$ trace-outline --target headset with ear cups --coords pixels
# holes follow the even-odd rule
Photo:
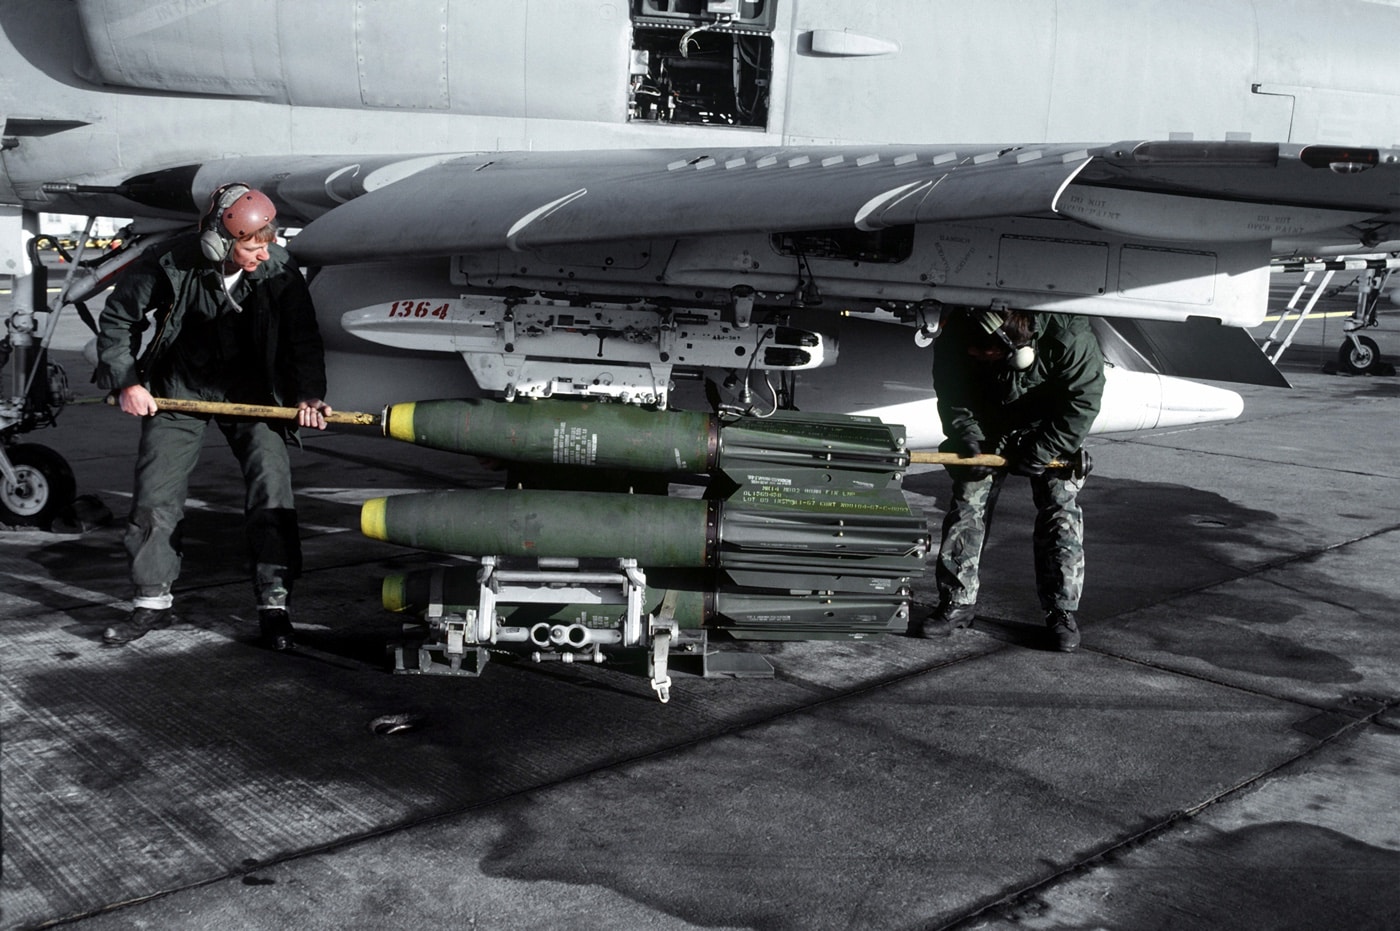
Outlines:
[[[275,207],[267,196],[244,183],[234,182],[217,188],[211,196],[209,209],[201,220],[200,245],[205,257],[216,263],[225,261],[230,255],[235,242],[258,231],[272,221],[276,215]]]
[[[989,309],[984,311],[974,311],[974,317],[979,325],[985,332],[998,338],[1009,350],[1008,363],[1015,371],[1025,371],[1033,365],[1036,357],[1035,348],[1031,345],[1016,346],[1003,329],[1007,321],[1007,315],[999,309]]]

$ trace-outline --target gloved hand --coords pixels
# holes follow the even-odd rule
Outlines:
[[[1047,469],[1046,465],[1032,460],[1018,457],[1008,460],[1008,469],[1012,474],[1029,477],[1036,477],[1044,474]]]
[[[947,470],[952,478],[965,482],[983,480],[992,474],[995,469],[985,466],[946,466]],[[975,439],[968,439],[956,440],[951,439],[945,445],[949,447],[946,451],[954,452],[962,458],[974,457],[982,454],[980,442]]]
[[[1047,468],[1047,464],[1039,460],[1039,456],[1035,449],[1035,444],[1031,436],[1023,436],[1007,454],[1009,472],[1013,474],[1030,477],[1035,477],[1044,474]]]

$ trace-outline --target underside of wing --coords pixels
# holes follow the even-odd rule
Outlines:
[[[401,255],[452,254],[499,249],[515,250],[657,237],[682,238],[752,232],[838,228],[869,230],[958,219],[1048,214],[1063,186],[1090,160],[1082,147],[961,151],[913,147],[538,153],[463,156],[429,166],[394,183],[368,191],[311,222],[297,238],[296,253],[309,264],[332,264]]]
[[[1108,231],[1175,241],[1222,241],[1269,240],[1277,244],[1328,243],[1354,244],[1358,250],[1375,250],[1400,238],[1400,150],[1352,149],[1335,146],[1283,146],[1265,143],[1169,141],[1107,147],[1079,174],[1056,204],[1057,213]]]
[[[517,251],[584,243],[816,229],[872,230],[1003,217],[1060,217],[1088,229],[1162,242],[1341,241],[1374,246],[1400,237],[1400,151],[1238,142],[1168,141],[1110,145],[974,148],[912,146],[505,153],[374,160],[305,159],[292,171],[251,159],[207,167],[229,175],[264,175],[266,185],[283,191],[282,202],[307,222],[294,247],[302,261],[319,265],[389,258],[507,249]]]

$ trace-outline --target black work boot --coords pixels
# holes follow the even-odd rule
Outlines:
[[[140,607],[134,609],[128,620],[113,625],[105,629],[102,638],[105,645],[121,645],[139,639],[149,632],[168,628],[174,623],[173,611],[169,608],[159,609]]]
[[[972,627],[975,614],[975,604],[958,604],[944,601],[933,612],[916,618],[912,611],[907,631],[908,636],[918,638],[928,638],[938,636],[950,636],[954,629]]]
[[[1080,643],[1080,635],[1075,617],[1072,612],[1061,609],[1054,609],[1046,614],[1045,621],[1047,627],[1058,651],[1063,652],[1072,652],[1077,649]]]
[[[286,651],[294,646],[294,630],[290,621],[288,611],[284,608],[274,607],[259,609],[259,626],[264,643],[271,649],[278,651]]]

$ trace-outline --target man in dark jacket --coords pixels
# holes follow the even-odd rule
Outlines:
[[[97,384],[114,392],[123,412],[143,418],[132,504],[125,539],[134,591],[132,616],[104,631],[104,643],[120,645],[172,624],[172,586],[181,568],[180,530],[190,475],[197,462],[209,416],[160,411],[154,397],[296,406],[300,426],[324,429],[329,406],[322,400],[326,387],[322,344],[306,282],[276,238],[275,209],[267,196],[242,184],[217,190],[199,227],[124,276],[107,301],[99,322]],[[288,594],[302,564],[286,441],[290,432],[260,420],[213,417],[242,468],[245,485],[245,526],[261,632],[275,650],[291,647],[293,632],[287,610]],[[153,324],[155,333],[141,353],[143,334]]]
[[[940,449],[966,457],[990,452],[1007,458],[1007,470],[949,465],[953,485],[935,571],[940,603],[929,617],[911,615],[909,635],[923,637],[972,625],[979,588],[979,562],[1006,471],[1029,477],[1037,513],[1033,534],[1037,591],[1056,649],[1070,653],[1081,642],[1076,620],[1084,573],[1083,516],[1076,499],[1084,479],[1066,468],[1047,468],[1050,461],[1066,461],[1080,449],[1101,406],[1104,378],[1102,354],[1086,318],[1060,314],[1034,314],[995,307],[991,310],[968,309],[949,313],[935,347],[933,374],[939,412],[947,439]]]

